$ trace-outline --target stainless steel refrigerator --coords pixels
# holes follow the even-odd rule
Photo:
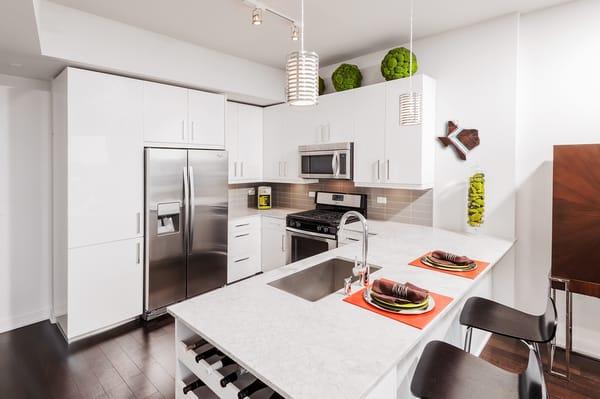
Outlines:
[[[145,148],[145,255],[144,318],[150,319],[164,313],[167,305],[225,286],[227,278],[228,173],[228,161],[226,151],[153,148]]]

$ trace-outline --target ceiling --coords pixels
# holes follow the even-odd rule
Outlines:
[[[283,67],[287,53],[296,48],[297,43],[290,40],[290,28],[287,23],[267,13],[261,26],[254,26],[250,24],[251,10],[239,0],[50,0],[56,3],[166,35],[219,51],[279,68]],[[323,66],[406,42],[409,34],[409,0],[305,0],[305,49],[318,52]],[[567,0],[418,0],[415,3],[415,38],[421,38],[514,12],[526,12],[567,2]],[[268,5],[294,18],[299,18],[298,0],[262,0]]]

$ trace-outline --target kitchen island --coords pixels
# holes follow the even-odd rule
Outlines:
[[[473,295],[492,297],[492,269],[512,247],[512,242],[483,236],[460,234],[428,227],[387,222],[380,233],[369,240],[369,263],[382,268],[371,275],[372,279],[384,277],[401,282],[407,281],[442,295],[452,297],[453,301],[422,330],[345,302],[342,289],[315,302],[308,301],[267,284],[335,257],[353,259],[360,256],[360,243],[341,247],[169,307],[169,312],[176,318],[177,372],[177,393],[182,398],[181,387],[195,374],[221,397],[234,398],[237,391],[230,383],[226,390],[214,383],[216,372],[207,370],[205,363],[196,364],[193,351],[187,351],[184,344],[201,337],[284,397],[301,399],[328,398],[410,398],[409,388],[414,368],[424,345],[435,338],[461,346],[464,333],[457,320],[464,300]],[[490,262],[490,266],[474,280],[407,265],[414,259],[433,249],[439,249]],[[480,334],[473,337],[473,352],[481,351],[487,337]],[[361,289],[356,283],[353,291]]]

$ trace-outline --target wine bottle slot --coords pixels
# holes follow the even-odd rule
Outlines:
[[[200,340],[186,346],[186,350],[193,350],[197,349],[202,346],[208,343],[204,339],[200,339]]]
[[[214,355],[220,354],[220,351],[215,347],[213,347],[209,349],[197,355],[196,355],[195,359],[196,363],[201,362],[199,361],[210,357]]]
[[[238,399],[243,399],[264,388],[268,386],[267,385],[261,381],[257,379],[249,385],[242,389],[238,392]]]
[[[235,381],[242,375],[246,374],[247,370],[241,367],[236,370],[225,376],[220,380],[220,384],[223,388],[227,386],[230,383]]]
[[[205,385],[206,384],[199,379],[197,379],[197,380],[187,385],[183,388],[183,393],[186,394],[189,392],[194,390]]]
[[[231,365],[236,363],[232,359],[227,356],[225,356],[209,366],[209,372],[221,369],[222,368]]]

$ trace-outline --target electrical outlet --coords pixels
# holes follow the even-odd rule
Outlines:
[[[387,197],[379,197],[378,195],[377,199],[377,203],[380,204],[387,204]]]
[[[310,191],[309,190],[308,195],[310,198],[314,198],[315,197],[315,193],[314,191]]]
[[[254,187],[250,188],[248,190],[248,196],[252,196],[256,195],[256,192]]]

